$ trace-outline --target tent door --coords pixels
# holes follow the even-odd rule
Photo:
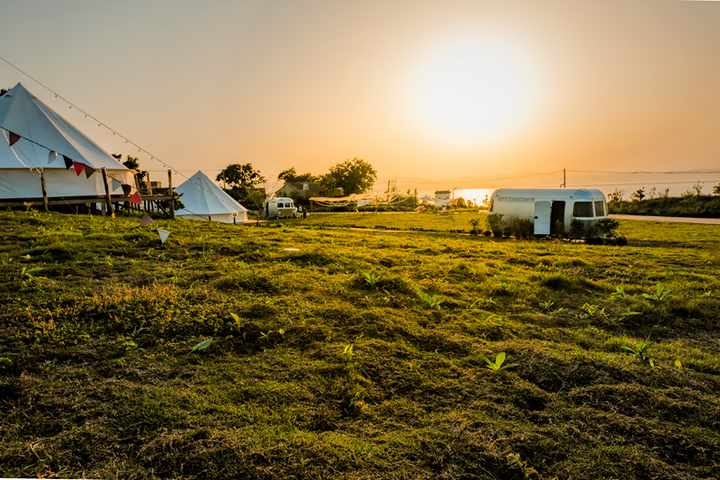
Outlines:
[[[551,205],[550,201],[541,201],[535,202],[534,219],[534,235],[549,235],[550,231]]]

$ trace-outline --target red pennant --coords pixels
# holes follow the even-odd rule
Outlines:
[[[73,161],[73,165],[75,169],[77,176],[78,176],[83,172],[85,165],[84,163],[78,162]]]
[[[130,203],[132,203],[140,205],[142,204],[142,200],[141,197],[137,191],[133,194],[133,195],[130,200]]]
[[[74,162],[69,158],[67,156],[63,155],[63,159],[65,164],[66,169],[70,169],[73,165]]]
[[[20,140],[21,136],[12,132],[9,132],[9,146],[13,146],[16,142]]]
[[[145,214],[140,221],[140,226],[146,226],[152,224],[153,222],[152,218],[151,218],[146,214]]]
[[[85,169],[86,178],[89,178],[94,172],[95,174],[96,169],[93,168],[88,165],[85,165],[84,171]]]

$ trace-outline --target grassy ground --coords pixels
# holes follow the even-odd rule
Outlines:
[[[0,477],[185,478],[638,478],[711,479],[720,471],[720,234],[717,226],[622,221],[621,230],[631,243],[626,247],[592,246],[550,240],[522,241],[451,234],[353,231],[322,228],[315,220],[260,226],[229,226],[187,221],[157,221],[152,227],[138,228],[138,219],[11,213],[0,215]],[[513,367],[496,370],[487,367],[501,352]],[[155,227],[172,231],[167,243],[161,246]],[[460,229],[464,216],[437,218]],[[430,219],[407,215],[387,225]],[[326,226],[341,221],[325,217]]]

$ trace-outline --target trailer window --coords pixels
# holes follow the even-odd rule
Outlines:
[[[603,201],[595,201],[595,212],[597,217],[601,217],[605,216],[605,212],[604,203]]]
[[[573,215],[576,217],[593,217],[593,213],[592,202],[575,202],[573,208]]]

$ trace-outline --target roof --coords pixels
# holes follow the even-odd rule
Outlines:
[[[0,98],[0,125],[4,130],[0,136],[0,168],[14,168],[35,167],[65,169],[65,165],[61,157],[52,164],[48,164],[48,153],[52,150],[73,160],[90,166],[96,169],[103,168],[127,170],[124,166],[106,152],[101,147],[27,90],[22,84],[19,83]],[[3,136],[9,136],[8,131],[18,135],[22,138],[11,147]]]
[[[548,199],[567,199],[571,198],[581,200],[598,200],[605,199],[605,195],[598,189],[594,189],[552,188],[554,189],[530,188],[525,189],[517,188],[501,188],[495,190],[491,196],[492,198],[503,197],[514,197]]]
[[[215,215],[238,212],[244,212],[248,210],[240,204],[208,178],[202,171],[199,171],[174,190],[183,195],[181,199],[186,208],[177,211],[176,215]]]

